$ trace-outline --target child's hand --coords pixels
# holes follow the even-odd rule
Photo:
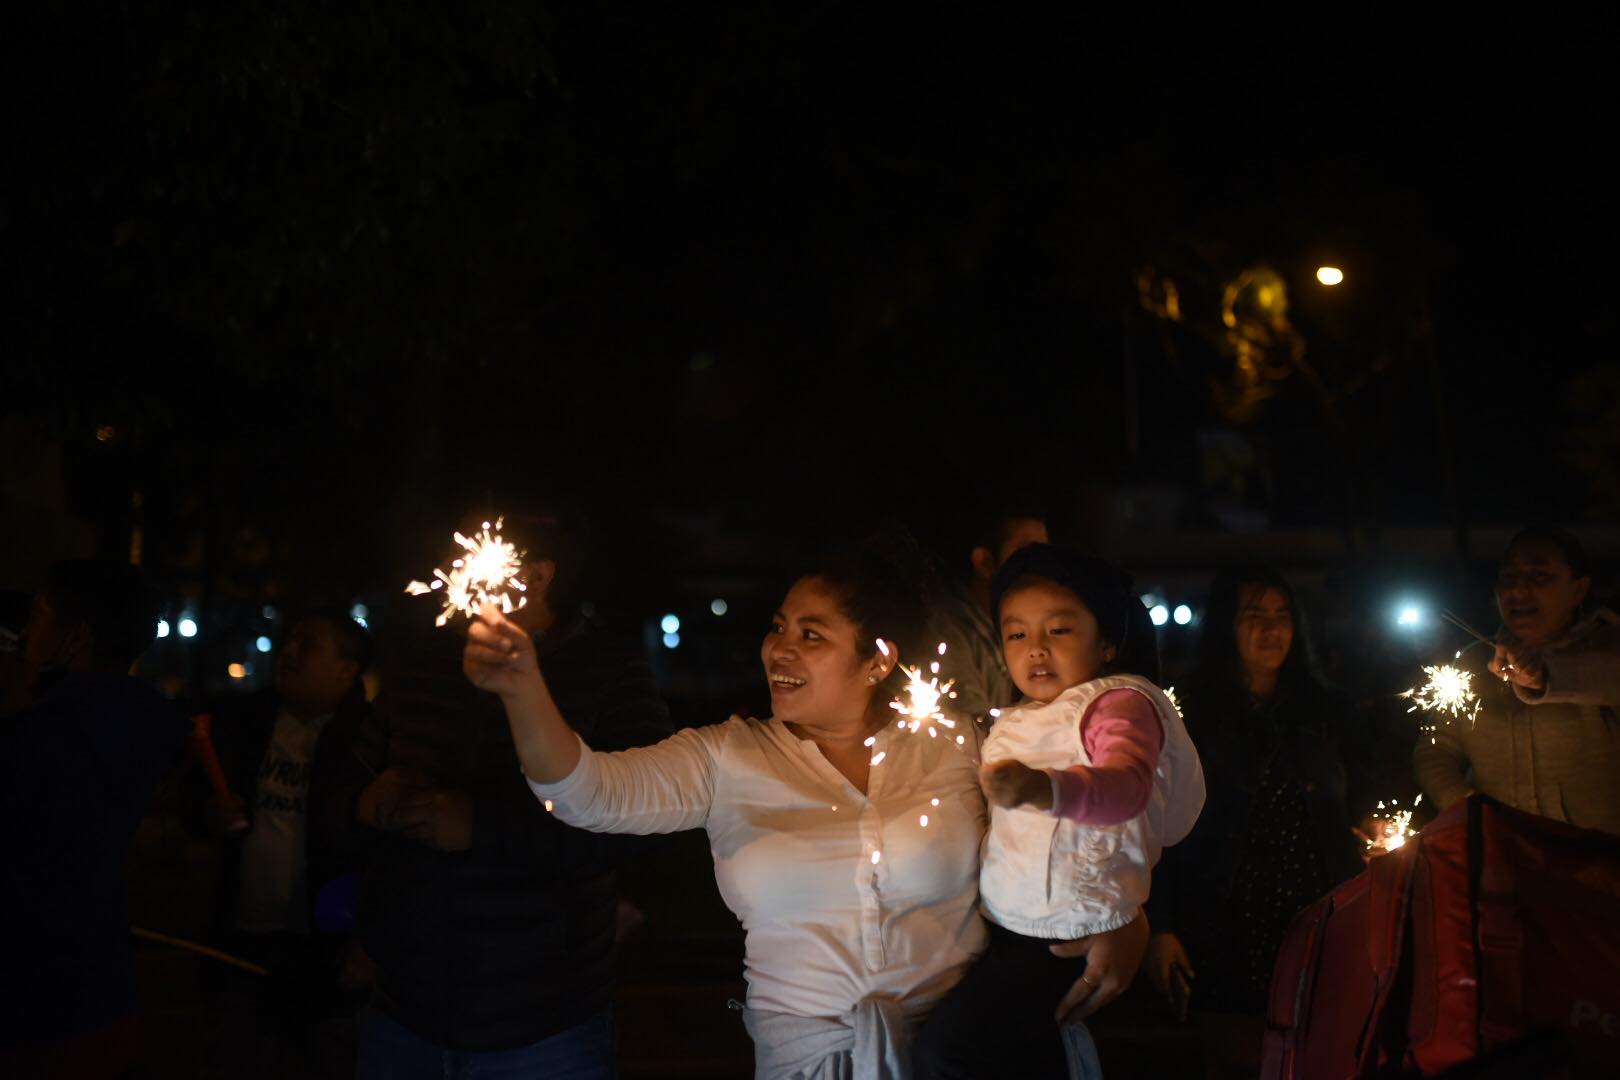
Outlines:
[[[1008,809],[1029,805],[1048,812],[1052,806],[1051,780],[1045,773],[1030,768],[1015,760],[1006,760],[981,766],[980,781],[987,799],[993,805]]]

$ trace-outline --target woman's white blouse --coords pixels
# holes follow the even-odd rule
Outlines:
[[[591,831],[647,834],[702,827],[708,832],[720,894],[745,928],[749,1007],[807,1017],[841,1017],[870,995],[894,995],[911,1017],[925,1012],[953,985],[985,944],[986,932],[977,909],[980,844],[988,820],[974,761],[951,737],[932,738],[890,725],[877,734],[868,790],[864,796],[807,740],[796,737],[781,721],[733,718],[720,725],[685,730],[656,745],[607,754],[585,750],[572,774],[555,784],[529,783],[562,821]]]

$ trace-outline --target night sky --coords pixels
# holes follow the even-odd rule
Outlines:
[[[17,36],[1,229],[9,259],[3,411],[62,452],[68,504],[113,552],[141,525],[149,567],[169,580],[229,579],[237,591],[383,588],[469,505],[500,505],[534,489],[575,498],[598,519],[605,562],[625,596],[673,574],[755,569],[827,535],[897,519],[946,544],[962,530],[941,501],[1032,496],[1081,523],[1105,514],[1110,490],[1175,489],[1175,528],[1357,528],[1616,521],[1620,487],[1604,459],[1620,447],[1620,379],[1612,362],[1615,214],[1608,146],[1612,26],[1422,33],[1400,25],[1172,40],[1057,5],[943,4],[882,12],[867,4],[441,5],[406,1],[364,9],[303,4],[151,14],[136,5],[33,12]],[[1280,274],[1315,383],[1295,370],[1247,420],[1222,415],[1210,388],[1234,368],[1222,349],[1221,290],[1259,263]],[[1147,311],[1137,288],[1145,267],[1178,289],[1180,322]],[[1212,475],[1213,447],[1240,447],[1238,473]],[[1312,276],[1324,262],[1344,267],[1346,284],[1327,291]]]

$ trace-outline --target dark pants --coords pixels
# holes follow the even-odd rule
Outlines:
[[[210,963],[205,989],[216,1026],[208,1038],[202,1077],[235,1080],[268,1080],[294,1076],[302,1080],[345,1080],[353,1076],[359,1012],[364,998],[339,990],[338,966],[346,941],[321,935],[239,933],[221,943],[228,953],[270,969],[264,976]]]
[[[914,1041],[915,1080],[988,1080],[1002,1078],[1065,1080],[1069,1068],[1054,1015],[1059,1002],[1085,969],[1085,959],[1060,959],[1049,952],[1053,941],[1023,937],[991,923],[988,949],[923,1024]]]
[[[528,1046],[506,1050],[456,1051],[420,1037],[375,1006],[367,1012],[362,1026],[359,1075],[362,1080],[535,1080],[613,1080],[617,1077],[615,1035],[611,1008],[605,1009],[584,1023]]]

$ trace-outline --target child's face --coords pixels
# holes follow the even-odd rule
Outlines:
[[[1016,586],[1003,595],[1000,610],[1004,652],[1011,676],[1022,693],[1032,701],[1045,704],[1067,689],[1097,677],[1114,655],[1114,648],[1101,637],[1096,619],[1079,597],[1051,581],[1037,580]]]

